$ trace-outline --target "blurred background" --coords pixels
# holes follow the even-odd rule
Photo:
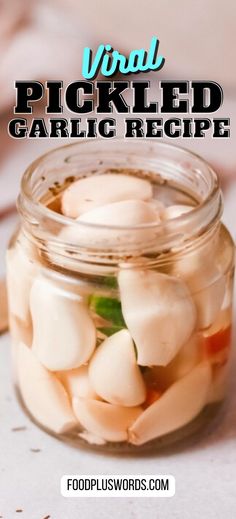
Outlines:
[[[185,146],[196,151],[212,163],[220,175],[225,195],[225,220],[235,239],[236,235],[235,221],[236,213],[234,200],[236,196],[236,148],[235,144],[236,126],[236,83],[235,60],[236,36],[236,4],[234,0],[207,0],[179,0],[175,3],[171,0],[134,0],[114,2],[107,0],[84,2],[79,0],[0,0],[0,210],[1,270],[5,270],[3,261],[4,249],[15,220],[14,209],[15,199],[18,193],[20,177],[29,163],[46,150],[64,143],[63,139],[57,141],[53,139],[14,140],[8,136],[7,129],[8,122],[13,116],[13,107],[15,100],[14,80],[36,80],[63,79],[65,84],[81,78],[81,61],[84,46],[90,46],[95,50],[99,43],[109,43],[118,50],[126,54],[135,48],[148,48],[152,36],[157,36],[160,41],[160,52],[165,56],[166,62],[162,71],[155,74],[155,81],[161,78],[172,79],[197,79],[214,80],[220,83],[224,90],[224,103],[216,117],[231,117],[231,138],[214,140],[209,136],[204,139],[193,139],[189,140],[175,139],[173,143]],[[44,116],[44,105],[41,110]]]

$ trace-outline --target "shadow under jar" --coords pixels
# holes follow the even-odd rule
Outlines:
[[[76,445],[88,444],[97,448],[136,451],[149,448],[156,449],[185,437],[212,417],[212,409],[217,409],[225,395],[230,355],[232,295],[234,260],[234,246],[228,231],[221,222],[222,199],[216,174],[201,158],[183,149],[159,143],[115,140],[109,143],[97,140],[59,148],[36,160],[24,174],[18,201],[21,225],[11,241],[7,255],[9,305],[14,367],[17,390],[22,404],[35,422],[49,432]],[[95,177],[88,193],[83,179],[89,176]],[[72,201],[77,213],[70,216]]]

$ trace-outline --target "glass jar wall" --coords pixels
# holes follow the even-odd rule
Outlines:
[[[230,235],[220,221],[222,210],[222,199],[216,175],[203,160],[187,151],[160,143],[115,141],[108,143],[102,141],[85,142],[58,149],[44,156],[31,165],[24,175],[18,205],[22,224],[11,241],[7,255],[9,305],[15,379],[21,402],[33,420],[46,430],[66,440],[111,449],[140,450],[173,441],[193,430],[193,425],[207,419],[225,396],[230,358],[234,248]]]

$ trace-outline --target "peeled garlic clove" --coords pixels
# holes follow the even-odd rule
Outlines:
[[[202,342],[202,338],[197,334],[195,334],[184,344],[177,355],[172,361],[166,368],[171,372],[172,371],[173,380],[175,381],[181,378],[191,371],[196,365],[200,362],[202,354],[201,346]]]
[[[71,398],[75,397],[79,398],[100,399],[96,393],[93,388],[89,379],[88,370],[88,365],[84,365],[76,369],[60,372],[57,375],[63,384]]]
[[[201,270],[186,281],[197,309],[197,325],[199,329],[205,329],[211,326],[216,318],[219,311],[223,303],[225,291],[225,277],[221,275],[214,267],[209,267]]]
[[[162,391],[167,389],[172,384],[189,373],[202,359],[202,349],[201,351],[202,338],[197,334],[195,334],[181,348],[177,355],[174,358],[167,366],[156,366],[149,370],[144,375],[147,384],[155,387]]]
[[[0,318],[0,334],[6,331],[7,331],[9,324],[8,307],[7,298],[7,289],[5,280],[1,279],[0,280],[0,299],[1,303]]]
[[[74,398],[72,403],[74,412],[79,422],[87,431],[104,440],[112,442],[123,441],[127,440],[127,430],[138,417],[142,413],[142,409],[139,407],[124,407],[95,400],[78,399]]]
[[[77,181],[71,184],[64,192],[62,196],[62,210],[63,214],[72,218],[76,218],[80,215],[95,208],[109,203],[122,201],[131,199],[142,200],[148,200],[152,198],[152,185],[146,180],[122,174],[103,174],[101,175],[94,175]]]
[[[216,254],[219,240],[217,235],[202,246],[176,259],[173,265],[173,274],[182,278],[187,284],[197,309],[197,325],[199,329],[205,329],[212,325],[223,304],[226,291],[226,280],[224,275],[220,272],[220,268],[214,263],[214,254]]]
[[[205,278],[207,273],[209,280],[211,277],[211,271],[213,276],[216,276],[217,267],[215,258],[218,258],[218,250],[221,237],[219,231],[205,239],[198,240],[194,246],[189,249],[176,254],[172,267],[172,274],[183,279],[187,282],[189,278],[197,277],[199,274]],[[203,271],[207,271],[205,275]]]
[[[12,314],[9,319],[9,323],[10,327],[11,337],[14,344],[19,344],[17,343],[22,342],[30,347],[31,347],[32,344],[33,332],[31,320],[28,322],[23,321],[16,316]]]
[[[123,226],[123,229],[95,228],[81,228],[77,237],[81,242],[91,246],[95,243],[103,243],[107,246],[110,242],[111,246],[117,243],[118,245],[125,244],[134,244],[141,245],[145,242],[155,240],[155,229],[141,229],[139,228],[130,230],[124,228],[129,226],[133,227],[147,224],[160,222],[159,215],[155,208],[150,204],[141,200],[125,200],[127,201],[118,202],[111,204],[104,205],[86,213],[79,217],[77,221],[90,224],[116,226]]]
[[[147,202],[140,200],[127,200],[108,204],[94,209],[81,215],[77,220],[78,221],[92,224],[124,226],[132,226],[151,223],[160,221],[158,213],[154,207]]]
[[[173,359],[180,349],[189,339],[194,329],[196,320],[196,311],[188,290],[184,282],[176,278],[163,274],[150,271],[142,271],[131,269],[120,270],[118,280],[120,291],[123,316],[129,330],[137,348],[138,356],[138,364],[147,366],[158,365],[166,365]]]
[[[144,402],[146,395],[146,390],[142,375],[136,361],[134,345],[132,339],[128,330],[123,329],[106,339],[96,350],[89,364],[89,378],[94,389],[102,398],[110,403],[130,407],[136,406]]]
[[[210,337],[230,328],[232,325],[233,316],[232,313],[232,307],[220,310],[215,319],[213,324],[202,332],[203,336],[204,339],[208,339]]]
[[[23,321],[30,321],[29,300],[29,295],[33,280],[38,272],[37,264],[34,258],[28,256],[26,251],[23,250],[23,244],[19,243],[13,248],[8,250],[6,255],[7,269],[7,281],[8,299],[9,311]]]
[[[154,200],[154,198],[148,203],[150,203],[155,210],[155,211],[159,213],[159,214],[161,218],[161,213],[165,208],[165,204],[160,200],[155,198]]]
[[[84,247],[93,247],[97,244],[107,246],[116,244],[142,244],[155,239],[155,229],[133,229],[130,231],[129,226],[133,227],[153,223],[160,223],[159,215],[155,208],[147,202],[139,200],[126,200],[105,205],[94,209],[81,215],[76,221],[90,225],[73,226],[63,230],[60,236],[73,244],[79,244]],[[105,226],[114,226],[118,228],[114,229]],[[118,227],[125,227],[121,229]]]
[[[96,341],[96,330],[92,319],[86,306],[76,294],[68,294],[60,289],[52,282],[43,278],[38,278],[33,284],[30,295],[30,306],[33,324],[33,349],[40,362],[48,369],[54,371],[61,371],[76,368],[87,362],[95,349]]]
[[[227,385],[229,373],[229,367],[228,362],[226,365],[217,367],[214,368],[213,373],[212,382],[209,389],[207,399],[207,403],[211,404],[212,403],[219,402],[223,400],[226,394],[227,389]]]
[[[161,211],[161,219],[163,220],[167,220],[176,218],[186,213],[191,211],[193,208],[192,206],[184,205],[178,204],[180,205],[172,205],[168,207],[167,207]]]
[[[88,432],[82,432],[84,433],[79,433],[79,437],[84,440],[88,443],[92,445],[105,445],[106,443],[106,441],[102,438],[100,438],[100,437]]]
[[[211,380],[211,369],[210,364],[206,362],[202,362],[185,376],[176,382],[155,402],[143,412],[129,430],[129,441],[136,445],[141,445],[153,439],[169,433],[185,425],[196,417],[203,408],[206,403]]]
[[[22,343],[18,344],[17,363],[17,368],[20,391],[25,405],[33,417],[42,425],[56,433],[63,433],[75,427],[77,422],[71,408],[69,399],[63,386],[57,379],[54,374],[50,373],[43,367],[30,349]]]

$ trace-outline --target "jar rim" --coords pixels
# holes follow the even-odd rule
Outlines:
[[[54,211],[40,202],[34,194],[32,182],[32,177],[41,164],[51,159],[58,154],[62,154],[78,148],[78,153],[82,152],[82,147],[88,151],[104,144],[104,139],[98,139],[84,140],[79,142],[67,144],[50,150],[32,162],[23,175],[21,183],[21,190],[18,200],[18,210],[23,217],[30,223],[35,225],[43,219],[47,219],[51,222],[66,227],[73,225],[75,229],[83,228],[83,231],[87,229],[113,231],[133,231],[154,229],[167,235],[170,224],[175,226],[175,233],[185,235],[187,228],[192,230],[192,235],[195,231],[199,236],[200,228],[202,232],[211,225],[218,221],[222,213],[222,196],[219,184],[218,176],[209,164],[197,154],[185,148],[164,142],[154,142],[150,139],[141,140],[132,138],[132,142],[126,139],[116,138],[110,141],[105,153],[109,154],[112,147],[123,147],[127,146],[128,150],[137,146],[136,151],[142,154],[146,154],[148,150],[158,156],[158,151],[167,156],[176,152],[183,161],[193,160],[197,163],[200,171],[208,175],[209,189],[206,197],[195,207],[190,211],[179,216],[171,220],[166,221],[146,223],[137,225],[117,225],[90,223],[72,219]]]

